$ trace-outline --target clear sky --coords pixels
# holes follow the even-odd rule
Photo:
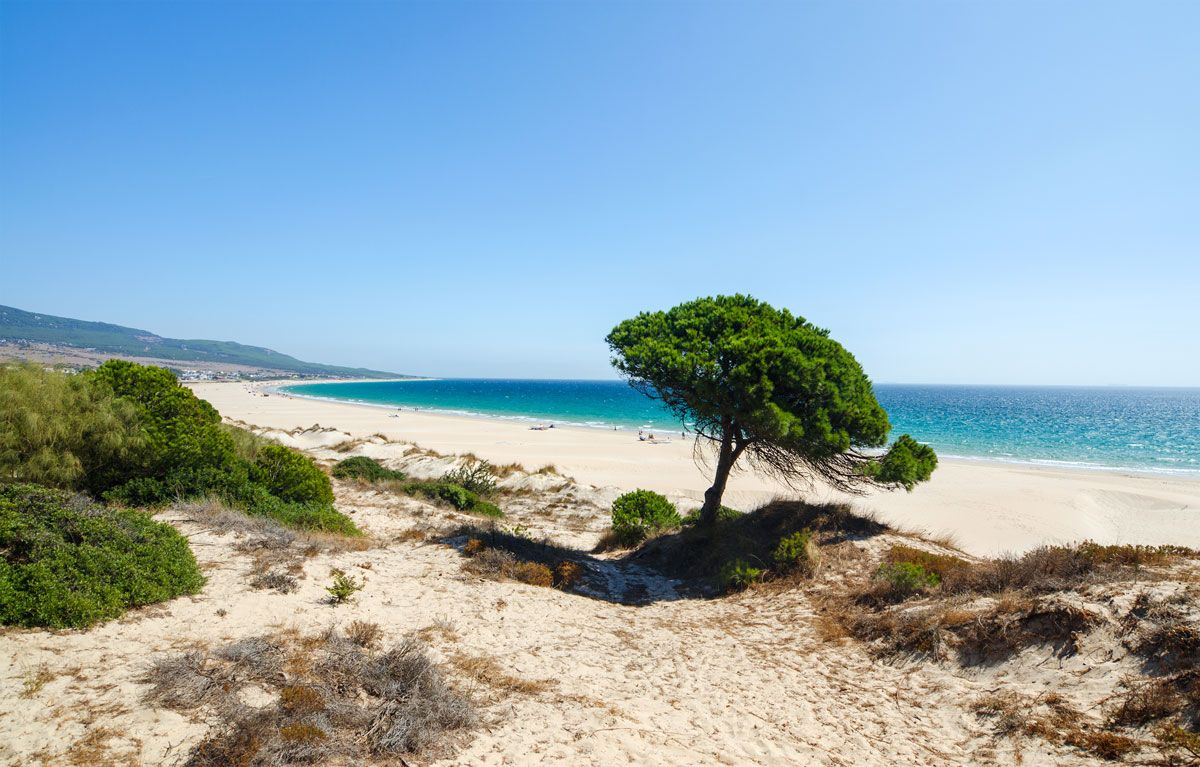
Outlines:
[[[1200,385],[1200,2],[1074,2],[582,3],[18,3],[0,2],[0,305],[145,328],[166,336],[238,340],[317,361],[434,375],[610,378],[604,334],[625,317],[710,293],[747,292],[830,328],[879,382],[1146,384]]]

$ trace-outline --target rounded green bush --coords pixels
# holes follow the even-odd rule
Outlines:
[[[126,609],[198,592],[205,582],[186,540],[172,526],[154,521],[146,514],[97,506],[65,492],[26,484],[0,484],[0,624],[75,629],[120,616]]]
[[[332,504],[334,497],[330,479],[310,457],[282,445],[270,444],[261,448],[251,470],[251,478],[255,483],[263,485],[271,494],[285,501],[306,504]]]
[[[337,463],[332,470],[333,476],[340,479],[362,479],[372,482],[391,479],[402,480],[406,477],[403,472],[388,469],[374,459],[364,456],[353,456]]]
[[[656,531],[678,528],[682,522],[675,506],[665,496],[649,490],[639,489],[618,497],[612,504],[612,527],[623,540],[632,540],[637,537],[643,538]]]

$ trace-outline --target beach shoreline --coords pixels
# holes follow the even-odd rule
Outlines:
[[[987,555],[1028,550],[1039,545],[1092,539],[1102,543],[1170,544],[1200,547],[1200,479],[1175,475],[1056,467],[975,459],[943,459],[932,481],[910,492],[875,492],[851,498],[820,487],[796,489],[744,470],[731,478],[726,499],[735,508],[750,508],[780,495],[801,495],[817,502],[846,500],[894,525],[952,537],[967,552]],[[279,391],[288,381],[257,382],[202,382],[189,384],[199,397],[208,400],[228,419],[273,429],[298,430],[318,425],[361,437],[377,434],[448,454],[473,454],[497,464],[519,463],[531,468],[549,465],[585,484],[626,489],[642,487],[700,502],[710,476],[694,459],[691,439],[650,444],[639,441],[632,431],[563,426],[545,430],[531,430],[527,422],[488,416],[451,414],[303,396]]]

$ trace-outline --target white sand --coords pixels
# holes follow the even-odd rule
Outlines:
[[[303,558],[299,590],[288,595],[254,590],[248,585],[255,566],[234,535],[219,532],[182,507],[162,514],[186,534],[210,581],[200,594],[141,609],[89,631],[2,630],[0,639],[0,765],[177,765],[205,735],[206,723],[146,704],[144,674],[153,661],[189,648],[209,647],[287,626],[312,633],[357,619],[379,622],[390,641],[438,623],[454,630],[431,638],[433,657],[444,664],[460,653],[491,658],[508,674],[548,684],[541,693],[500,695],[476,688],[485,722],[444,765],[1007,765],[1019,762],[1012,741],[993,739],[991,725],[970,713],[969,703],[998,688],[1036,696],[1050,688],[1095,711],[1137,665],[1110,630],[1097,631],[1078,655],[1063,661],[1048,648],[1033,647],[1005,665],[968,670],[952,665],[875,661],[862,646],[823,639],[811,596],[803,590],[756,589],[721,600],[677,599],[672,582],[627,563],[592,559],[613,595],[640,584],[649,604],[634,606],[515,583],[484,580],[461,571],[462,558],[451,546],[397,536],[412,526],[466,521],[454,512],[402,496],[339,483],[337,504],[371,535],[372,548]],[[328,448],[354,434],[384,433],[449,452],[474,452],[497,462],[553,463],[601,489],[565,485],[557,475],[513,476],[514,488],[541,489],[542,494],[505,496],[506,522],[570,547],[589,548],[607,524],[605,501],[618,489],[638,485],[698,493],[706,483],[683,445],[647,446],[627,434],[566,430],[535,432],[507,423],[386,411],[343,404],[251,395],[241,383],[195,387],[227,415],[282,429],[336,424],[341,430],[270,434],[330,462],[342,456]],[[1084,537],[1197,543],[1182,520],[1197,510],[1197,486],[1189,482],[956,463],[945,466],[931,485],[913,494],[868,499],[862,503],[904,523],[951,530],[972,550],[1025,547],[1047,539]],[[356,448],[416,476],[440,474],[453,461],[406,453],[406,445],[374,440]],[[335,608],[323,603],[331,566],[368,577],[355,603]],[[1034,740],[1018,743],[1024,765],[1091,765],[1099,762]],[[740,477],[737,492],[746,501],[775,491],[752,477]],[[861,544],[877,552],[906,539],[884,534]],[[1115,626],[1129,600],[1103,607]]]
[[[931,481],[911,492],[876,493],[856,501],[861,508],[874,510],[885,521],[934,534],[950,534],[964,550],[982,555],[1025,550],[1044,543],[1091,539],[1105,543],[1169,543],[1200,548],[1200,480],[1167,476],[1139,476],[1115,472],[1071,471],[998,463],[944,460]],[[403,410],[393,417],[396,410],[264,393],[269,384],[199,383],[191,387],[228,418],[280,429],[305,428],[317,424],[364,437],[376,433],[446,453],[472,453],[498,464],[517,462],[533,469],[549,463],[585,484],[626,489],[642,487],[700,500],[711,476],[693,461],[692,443],[676,435],[670,444],[646,444],[632,432],[568,427],[536,432],[522,423]],[[732,478],[725,503],[744,510],[776,494],[795,494],[786,487],[746,472]],[[815,500],[834,496],[827,490],[815,489],[805,494]]]

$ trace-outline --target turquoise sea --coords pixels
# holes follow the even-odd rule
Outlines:
[[[1200,389],[1065,387],[1022,387],[876,384],[876,396],[888,412],[896,434],[907,433],[934,446],[941,456],[1104,469],[1120,469],[1200,476]],[[289,385],[282,390],[298,395],[350,401],[386,407],[415,407],[427,410],[569,426],[680,431],[681,425],[656,403],[620,381],[482,379],[443,379]]]

